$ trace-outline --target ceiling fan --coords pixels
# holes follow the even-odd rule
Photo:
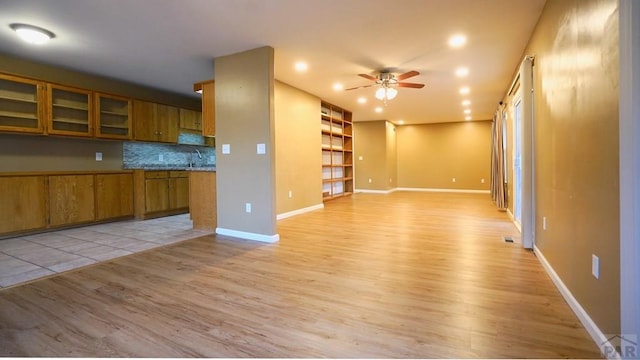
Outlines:
[[[425,84],[405,82],[401,81],[421,74],[417,71],[410,71],[396,76],[392,73],[383,71],[374,76],[366,74],[357,74],[361,77],[375,82],[375,84],[353,87],[344,90],[352,90],[374,86],[379,86],[379,88],[375,94],[376,98],[384,101],[393,99],[397,94],[397,87],[419,88],[423,88]]]

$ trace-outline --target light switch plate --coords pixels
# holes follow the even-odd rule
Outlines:
[[[103,160],[103,156],[102,152],[96,152],[95,155],[95,160],[97,161],[101,161]]]
[[[230,154],[230,144],[223,144],[222,147],[222,154]]]
[[[262,143],[258,143],[260,144],[257,144],[257,154],[266,154],[266,145]]]

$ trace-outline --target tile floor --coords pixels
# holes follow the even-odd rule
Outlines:
[[[133,220],[102,224],[0,240],[0,288],[6,287],[54,274],[141,251],[213,233],[209,231],[194,230],[188,214],[179,215],[141,221]]]

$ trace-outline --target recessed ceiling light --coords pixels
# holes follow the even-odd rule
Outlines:
[[[343,90],[343,85],[339,83],[335,83],[333,86],[333,88],[335,91],[339,91]]]
[[[382,107],[376,107],[375,110],[375,112],[380,113],[383,111]]]
[[[296,71],[301,72],[306,72],[308,68],[308,66],[306,62],[298,61],[300,62],[296,62],[294,66]]]
[[[462,103],[463,106],[469,106],[471,104],[470,100],[463,100]]]
[[[41,45],[47,42],[51,39],[55,37],[55,34],[48,30],[38,27],[30,25],[24,24],[14,23],[10,24],[10,28],[14,30],[20,38],[24,41],[32,44]]]
[[[455,75],[458,77],[464,77],[468,75],[469,71],[469,69],[465,67],[460,67],[455,70]]]
[[[398,120],[397,123],[398,125],[402,125],[406,122],[403,120]]]
[[[360,104],[364,104],[368,101],[367,100],[365,97],[359,97],[357,100],[358,103]]]
[[[462,87],[461,89],[460,87],[459,93],[463,95],[471,93],[470,92],[470,91],[469,87]]]
[[[457,34],[450,37],[448,42],[450,47],[455,48],[459,48],[465,45],[467,40],[465,36],[461,34]]]
[[[472,119],[472,117],[470,116],[466,116],[465,119],[466,120],[468,121]]]
[[[464,114],[470,114],[471,112],[471,110],[469,109],[465,109],[464,112]]]

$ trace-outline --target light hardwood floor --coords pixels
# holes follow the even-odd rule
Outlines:
[[[519,236],[505,214],[495,210],[487,194],[395,193],[387,195],[360,194],[326,203],[325,209],[283,220],[278,224],[281,241],[273,245],[210,235],[114,260],[0,291],[0,356],[237,357],[454,358],[586,358],[599,357],[598,349],[555,288],[533,253],[501,240],[503,235]]]

